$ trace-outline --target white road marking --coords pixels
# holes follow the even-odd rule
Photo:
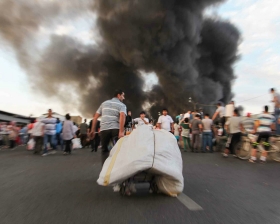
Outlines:
[[[203,208],[190,198],[186,195],[182,193],[177,197],[178,199],[178,200],[190,210],[193,211],[199,211],[203,210]]]

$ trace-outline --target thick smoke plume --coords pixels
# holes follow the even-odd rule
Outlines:
[[[205,8],[224,0],[117,0],[105,0],[79,1],[42,1],[39,5],[38,1],[15,1],[7,0],[0,3],[0,33],[3,38],[16,52],[20,65],[25,69],[33,84],[40,92],[50,96],[57,96],[66,105],[74,102],[79,102],[79,109],[84,116],[90,116],[94,113],[101,102],[112,97],[115,88],[122,88],[126,94],[126,105],[137,114],[143,107],[148,108],[154,116],[164,107],[168,108],[171,113],[181,113],[193,107],[188,102],[188,98],[192,97],[193,101],[203,104],[212,104],[220,100],[226,103],[233,97],[231,86],[234,79],[233,65],[237,59],[237,50],[240,39],[240,33],[231,23],[215,19],[205,19],[203,15]],[[100,36],[97,44],[92,45],[82,43],[66,35],[52,35],[47,46],[43,49],[33,43],[40,42],[39,34],[41,28],[45,26],[51,26],[57,21],[66,21],[86,15],[97,15],[96,24],[93,29],[97,29]],[[144,91],[145,79],[140,73],[156,73],[159,82],[148,91]]]

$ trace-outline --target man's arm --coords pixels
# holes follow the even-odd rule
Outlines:
[[[119,123],[119,138],[124,137],[124,126],[126,118],[126,114],[124,112],[120,112]]]
[[[161,117],[159,117],[157,124],[158,124],[158,128],[161,129]]]
[[[241,124],[239,124],[241,132],[244,132],[245,130],[242,122],[239,123]]]
[[[212,118],[212,121],[214,121],[218,114],[218,112],[215,112]]]
[[[203,130],[203,126],[200,122],[199,127],[201,133]]]
[[[149,122],[148,122],[144,119],[146,118],[142,119],[145,124],[149,124]]]
[[[171,128],[171,132],[174,132],[174,122],[170,124]]]
[[[42,135],[40,136],[44,136],[45,125],[44,126],[43,124],[41,129]]]
[[[95,135],[95,131],[97,120],[100,116],[100,114],[99,113],[95,113],[94,117],[93,118],[91,130],[90,134],[92,139],[94,139]]]
[[[259,120],[256,120],[255,122],[254,129],[254,133],[256,133],[258,128],[260,124]]]

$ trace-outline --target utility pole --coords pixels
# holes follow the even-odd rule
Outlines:
[[[196,106],[198,103],[197,102],[193,102],[191,97],[189,97],[189,103],[192,103],[194,108],[194,111],[196,111]]]

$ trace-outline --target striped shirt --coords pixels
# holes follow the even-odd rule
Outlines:
[[[275,119],[274,116],[273,116],[269,114],[264,113],[264,114],[259,115],[257,119],[258,121],[259,119],[260,124],[257,130],[257,132],[271,132],[271,124],[273,124]]]
[[[252,131],[254,128],[254,119],[250,118],[246,118],[246,119],[242,121],[242,124],[245,130],[248,131]]]
[[[53,117],[49,118],[45,118],[42,120],[40,121],[45,124],[44,134],[49,135],[55,135],[56,133],[56,127],[57,119]]]
[[[126,105],[121,102],[118,98],[113,98],[110,100],[108,100],[102,103],[100,107],[98,109],[96,113],[100,114],[102,117],[100,125],[101,126],[100,131],[108,130],[113,129],[119,129],[119,121],[120,113],[123,112],[126,114],[127,108],[126,110]]]

